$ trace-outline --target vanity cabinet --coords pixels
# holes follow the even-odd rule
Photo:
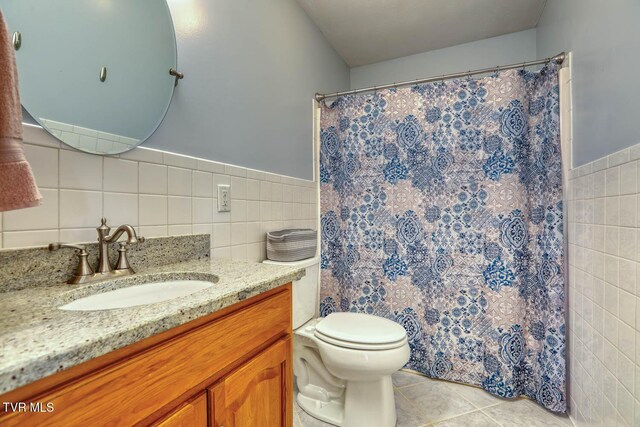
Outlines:
[[[245,426],[292,426],[292,398],[291,283],[79,365],[42,379],[1,396],[2,401],[53,403],[53,412],[24,412],[0,413],[0,425],[58,425],[73,426],[102,425],[129,425],[238,427]]]

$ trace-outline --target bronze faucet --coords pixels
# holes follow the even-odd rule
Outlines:
[[[74,275],[67,283],[72,284],[80,284],[105,279],[112,276],[122,276],[134,274],[135,272],[131,267],[128,261],[127,254],[127,245],[134,243],[144,242],[144,237],[138,237],[134,228],[130,225],[122,225],[116,229],[114,233],[109,235],[111,228],[106,225],[106,218],[102,218],[100,226],[96,229],[98,233],[98,267],[95,273],[87,261],[88,254],[84,246],[59,243],[51,243],[48,250],[53,251],[65,247],[78,249],[79,264]],[[127,233],[127,241],[119,243],[119,256],[114,270],[111,265],[109,259],[109,244],[116,241],[121,237],[123,233]]]
[[[117,241],[124,232],[128,233],[126,243],[120,243],[119,253],[119,257],[115,271],[127,270],[133,275],[134,272],[129,265],[126,255],[126,245],[144,241],[143,237],[138,238],[134,229],[131,225],[120,225],[111,236],[109,233],[111,229],[106,224],[106,218],[102,218],[101,225],[97,228],[99,249],[97,274],[108,274],[114,271],[110,265],[108,249],[110,243]],[[126,268],[117,268],[122,264]]]

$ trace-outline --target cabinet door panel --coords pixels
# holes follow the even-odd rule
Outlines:
[[[292,425],[292,401],[291,340],[287,338],[278,342],[261,353],[224,379],[212,389],[213,407],[213,425],[220,427],[288,427]]]
[[[208,403],[207,398],[207,393],[203,392],[189,402],[179,408],[174,412],[159,422],[153,425],[159,427],[204,427],[208,426],[207,407]]]

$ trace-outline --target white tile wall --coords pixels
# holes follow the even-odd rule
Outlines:
[[[136,139],[73,125],[51,120],[41,118],[40,121],[46,125],[56,136],[76,147],[90,150],[94,152],[106,153],[115,152],[126,150],[136,146],[138,142]]]
[[[138,193],[138,169],[139,167],[138,162],[109,157],[105,157],[103,163],[104,170],[103,183],[103,190],[105,191],[131,193]]]
[[[640,202],[640,144],[570,171],[567,191],[569,227],[569,370],[571,416],[577,425],[598,425],[640,426],[640,220],[638,213]]]
[[[168,190],[167,184],[168,182],[168,170],[167,166],[163,165],[140,162],[139,165],[139,191],[143,194],[167,194]]]
[[[212,235],[212,256],[261,261],[265,256],[265,235],[267,231],[290,227],[318,228],[317,186],[314,182],[160,151],[138,148],[118,156],[99,156],[79,152],[61,143],[37,126],[24,125],[25,152],[44,198],[43,205],[34,208],[0,213],[0,248],[12,248],[47,244],[53,241],[94,241],[100,218],[104,215],[112,226],[128,223],[135,226],[141,235],[151,237],[171,235],[208,233]],[[231,212],[217,213],[217,184],[231,184]]]

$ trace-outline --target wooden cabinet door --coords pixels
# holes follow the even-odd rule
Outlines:
[[[291,339],[287,338],[277,342],[257,355],[211,388],[211,406],[212,426],[218,427],[291,427],[293,418],[292,407],[292,388]]]
[[[206,390],[185,404],[181,406],[175,411],[154,425],[158,427],[207,427],[208,423],[207,409],[208,405],[207,395]]]

